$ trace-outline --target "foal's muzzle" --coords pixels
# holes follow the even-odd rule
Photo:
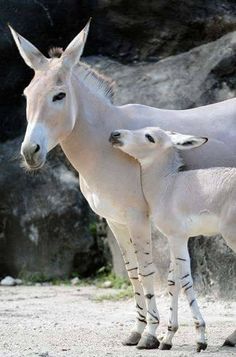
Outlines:
[[[121,140],[121,133],[118,131],[114,131],[110,134],[109,141],[114,146],[122,146],[123,144]]]
[[[44,164],[45,160],[45,156],[39,144],[35,143],[23,143],[21,149],[21,153],[26,163],[29,168],[35,170],[41,168]]]

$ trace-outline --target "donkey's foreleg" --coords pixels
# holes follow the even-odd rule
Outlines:
[[[159,324],[159,315],[156,304],[154,290],[154,278],[155,268],[153,262],[152,251],[151,236],[151,232],[150,223],[148,217],[140,216],[132,222],[131,222],[128,228],[130,232],[131,238],[135,251],[137,259],[138,265],[138,273],[139,279],[142,284],[145,297],[147,313],[147,325],[145,329],[141,339],[138,344],[137,348],[142,349],[151,349],[159,347],[159,342],[156,337],[156,330]]]
[[[197,351],[199,352],[206,349],[207,345],[205,329],[205,322],[200,312],[193,287],[193,282],[191,272],[190,259],[188,249],[188,239],[182,239],[174,237],[174,238],[169,239],[170,248],[174,255],[175,259],[177,274],[179,281],[188,301],[192,314],[197,333]]]
[[[143,289],[141,284],[138,278],[138,266],[136,256],[134,252],[134,248],[131,242],[130,235],[128,230],[125,226],[109,221],[108,223],[112,231],[116,238],[120,248],[125,264],[127,272],[133,288],[135,301],[136,305],[136,322],[129,336],[123,342],[124,345],[137,345],[146,326],[146,307]]]
[[[171,254],[171,262],[169,270],[168,279],[168,290],[171,302],[170,311],[170,315],[168,325],[168,330],[166,334],[163,338],[160,345],[159,349],[164,350],[170,350],[172,347],[172,340],[175,334],[178,329],[178,298],[181,287],[179,280],[176,276],[176,266],[175,259],[172,253]]]

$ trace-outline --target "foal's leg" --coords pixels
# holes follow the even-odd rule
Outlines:
[[[182,239],[174,237],[169,239],[170,248],[173,253],[175,261],[176,271],[176,277],[179,281],[180,285],[184,292],[187,298],[192,314],[197,333],[197,351],[205,350],[207,346],[206,340],[205,329],[205,323],[199,309],[195,294],[193,287],[193,282],[191,273],[190,260],[187,244],[188,244],[188,239]],[[171,331],[172,325],[168,326],[168,331]],[[174,329],[176,328],[174,325]]]
[[[154,278],[155,268],[153,262],[152,252],[151,231],[150,223],[149,219],[146,215],[138,214],[137,215],[137,211],[133,218],[130,222],[128,226],[135,252],[138,263],[138,273],[139,279],[142,284],[145,297],[147,313],[147,325],[137,346],[137,348],[142,349],[149,349],[158,348],[159,342],[156,337],[156,330],[159,324],[159,315],[156,304],[154,292]]]
[[[131,242],[130,235],[128,230],[125,226],[115,223],[108,221],[108,223],[119,244],[125,264],[128,275],[133,287],[135,300],[136,304],[136,310],[137,316],[135,325],[131,332],[131,333],[123,343],[125,345],[137,345],[146,326],[146,308],[144,294],[142,286],[138,278],[138,266],[136,256],[134,252],[134,248]]]
[[[171,253],[171,260],[168,277],[168,291],[170,296],[171,302],[170,311],[170,315],[168,325],[168,330],[161,342],[159,349],[164,350],[170,350],[172,347],[172,339],[178,329],[178,298],[181,287],[179,279],[176,276],[176,269],[175,258],[172,252]]]

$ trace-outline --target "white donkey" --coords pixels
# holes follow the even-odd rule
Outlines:
[[[154,348],[159,345],[155,335],[159,319],[155,301],[153,286],[153,276],[154,268],[151,257],[151,231],[147,204],[144,198],[141,185],[139,164],[133,159],[118,150],[113,149],[106,138],[117,128],[136,129],[148,126],[159,126],[165,129],[186,132],[190,131],[196,135],[206,135],[210,138],[208,144],[198,151],[190,153],[185,159],[187,166],[197,168],[223,165],[228,166],[236,166],[236,99],[204,107],[183,111],[163,110],[142,105],[133,105],[116,106],[112,104],[112,83],[84,64],[80,60],[86,40],[89,28],[88,23],[85,28],[77,35],[64,51],[54,50],[48,59],[38,49],[12,29],[12,34],[20,53],[24,60],[35,72],[34,78],[24,92],[27,99],[27,118],[28,124],[21,151],[27,166],[32,169],[37,169],[43,166],[48,152],[59,143],[70,162],[80,174],[80,188],[91,207],[97,214],[106,218],[109,225],[119,243],[134,290],[136,303],[137,319],[131,333],[123,343],[127,345],[138,345],[138,348]],[[236,334],[229,339],[232,344],[236,344]]]
[[[171,256],[171,262],[168,279],[169,291],[171,298],[170,316],[167,335],[163,338],[160,348],[169,350],[172,346],[172,339],[178,328],[178,297],[180,289],[184,290],[190,306],[197,331],[197,348],[199,352],[207,347],[205,332],[205,323],[199,310],[193,287],[188,249],[188,238],[199,235],[212,236],[218,234],[222,234],[228,244],[236,253],[236,168],[216,168],[182,171],[183,161],[178,151],[187,150],[198,147],[208,141],[204,138],[164,131],[159,128],[150,127],[137,130],[120,130],[112,132],[110,140],[114,146],[138,160],[141,167],[141,176],[143,191],[149,206],[151,218],[156,226],[168,239]]]

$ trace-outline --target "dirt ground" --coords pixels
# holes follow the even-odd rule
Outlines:
[[[110,292],[111,290],[98,289],[93,286],[86,287],[60,286],[19,286],[15,287],[0,287],[0,357],[27,357],[31,356],[50,357],[79,357],[83,356],[100,357],[110,356],[141,357],[167,356],[172,357],[184,357],[198,355],[195,351],[195,332],[188,308],[181,296],[180,303],[180,328],[175,337],[173,350],[169,351],[150,350],[146,351],[140,351],[133,347],[122,346],[121,341],[126,336],[134,321],[134,304],[132,299],[121,301],[108,301],[96,302],[96,296]],[[225,357],[236,356],[236,348],[221,347],[224,337],[233,331],[236,326],[236,303],[227,302],[208,297],[198,299],[207,324],[209,348],[200,354],[209,357]],[[166,330],[168,311],[168,298],[166,294],[157,295],[157,299],[161,317],[160,333]]]

